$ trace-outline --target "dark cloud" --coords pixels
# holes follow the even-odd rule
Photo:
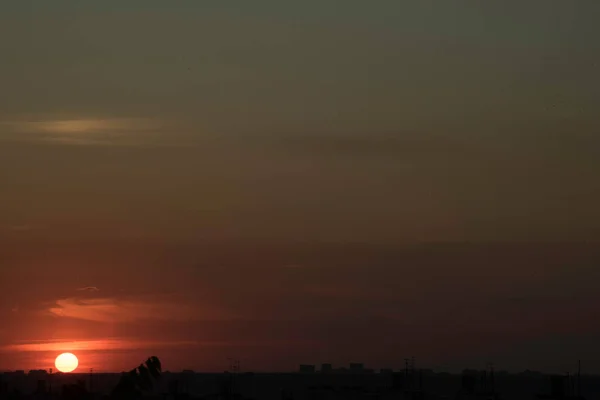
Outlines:
[[[99,292],[101,290],[96,287],[92,286],[88,286],[90,287],[86,287],[78,288],[77,291],[95,292]]]

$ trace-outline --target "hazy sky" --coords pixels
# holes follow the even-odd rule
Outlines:
[[[560,369],[586,354],[588,367],[600,373],[600,345],[593,342],[600,328],[593,318],[600,300],[592,284],[600,264],[600,77],[600,3],[593,0],[553,1],[262,1],[12,1],[0,4],[0,332],[0,368],[50,368],[57,351],[78,350],[84,368],[115,370],[130,368],[151,353],[163,358],[167,368],[223,369],[234,356],[250,369],[292,369],[298,363],[366,361],[374,366],[400,366],[404,357],[414,355],[430,365],[457,368],[494,361],[498,367]]]

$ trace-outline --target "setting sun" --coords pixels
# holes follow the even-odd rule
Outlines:
[[[78,358],[73,354],[69,353],[65,353],[60,355],[56,358],[55,365],[58,371],[65,373],[69,373],[75,371],[79,365]]]

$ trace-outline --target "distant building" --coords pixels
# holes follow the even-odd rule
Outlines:
[[[351,363],[350,366],[350,372],[355,373],[363,373],[364,371],[364,364],[362,363]]]
[[[331,373],[333,371],[333,367],[332,364],[326,363],[321,365],[321,372],[324,373]]]
[[[304,365],[300,365],[299,370],[300,373],[315,373],[316,367],[315,369],[315,365],[306,365],[302,364]]]
[[[387,368],[382,368],[384,369],[380,369],[380,373],[383,374],[389,375],[393,374],[393,369]]]
[[[191,375],[192,375],[196,373],[192,370],[184,370],[183,369],[182,374]]]
[[[36,377],[44,377],[48,375],[48,372],[45,370],[30,370],[28,374],[29,376]]]

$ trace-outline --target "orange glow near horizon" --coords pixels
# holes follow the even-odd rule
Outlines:
[[[57,357],[55,361],[55,365],[58,371],[65,373],[70,373],[76,370],[79,365],[78,358],[74,354],[70,353],[63,353]]]

